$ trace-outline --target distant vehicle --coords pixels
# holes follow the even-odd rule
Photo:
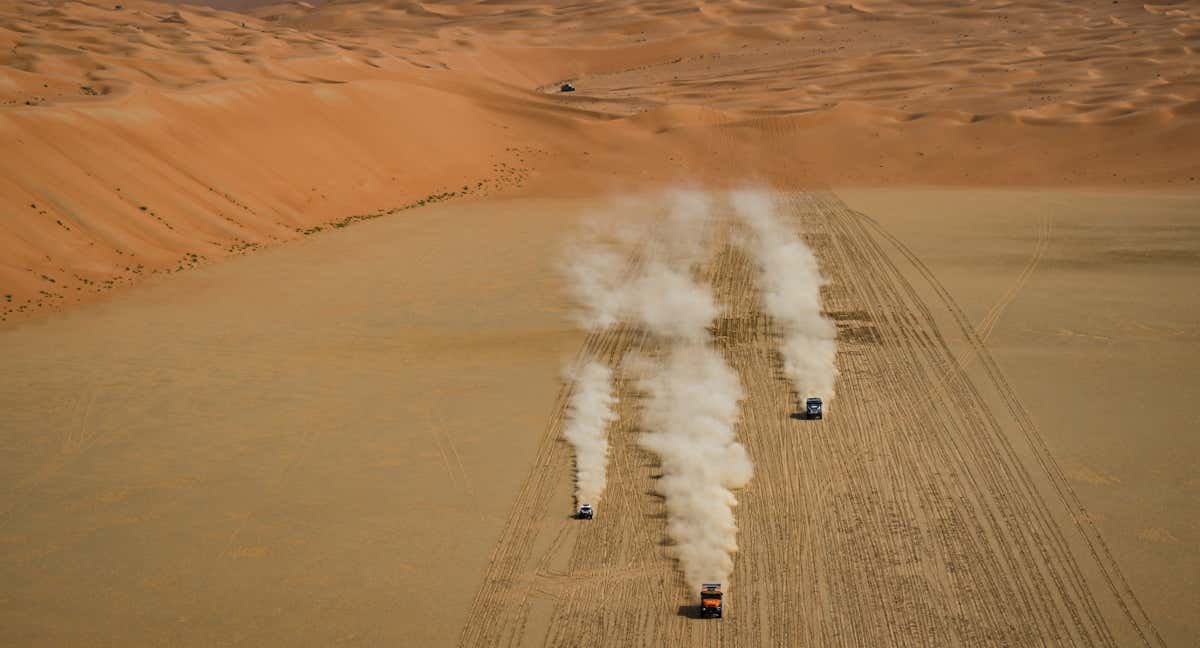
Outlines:
[[[563,83],[560,87],[560,92],[573,92],[576,88],[570,83]]]
[[[580,504],[577,513],[577,519],[593,519],[594,515],[594,508],[589,504]]]
[[[823,404],[821,398],[808,398],[806,402],[805,415],[807,419],[823,419]]]

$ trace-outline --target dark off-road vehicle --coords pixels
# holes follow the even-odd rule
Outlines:
[[[808,398],[805,405],[805,417],[810,420],[823,418],[823,404],[821,398]]]

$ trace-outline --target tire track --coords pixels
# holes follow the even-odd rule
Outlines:
[[[1030,543],[1022,534],[1025,515],[1024,501],[1009,488],[1004,466],[985,443],[989,429],[981,424],[977,404],[960,399],[952,386],[931,380],[942,374],[929,372],[927,362],[941,363],[946,359],[929,354],[932,326],[923,326],[910,312],[899,276],[888,271],[887,260],[841,218],[837,209],[820,200],[817,207],[824,212],[839,241],[852,241],[854,273],[848,277],[873,296],[866,304],[882,304],[890,308],[878,315],[894,317],[896,325],[882,330],[885,347],[900,350],[882,369],[889,379],[884,382],[898,408],[910,409],[905,403],[923,402],[919,417],[899,427],[903,440],[916,433],[919,452],[904,459],[929,479],[928,487],[937,492],[956,494],[963,506],[935,505],[936,517],[952,521],[942,535],[952,577],[952,590],[990,588],[986,597],[959,598],[973,606],[976,621],[959,629],[967,633],[974,627],[990,628],[989,634],[1020,642],[1028,634],[1017,619],[1035,619],[1034,634],[1061,641],[1071,638],[1066,621],[1047,582],[1058,576],[1042,574]],[[953,465],[963,469],[943,478],[938,468]]]
[[[782,372],[774,323],[762,311],[753,260],[723,239],[703,271],[724,311],[711,328],[713,342],[739,374],[746,394],[737,433],[755,464],[755,478],[738,495],[739,546],[724,620],[691,619],[695,601],[661,544],[666,536],[664,507],[652,488],[658,472],[655,458],[638,447],[640,394],[619,364],[630,351],[652,356],[661,351],[645,333],[625,326],[588,336],[580,355],[602,358],[618,368],[619,419],[610,430],[609,485],[594,522],[578,522],[548,508],[552,491],[569,491],[571,456],[559,437],[568,393],[561,392],[530,475],[520,492],[459,641],[461,645],[846,645],[1117,646],[1139,637],[1144,645],[1162,644],[1089,520],[1078,514],[1078,503],[975,331],[937,283],[935,306],[949,310],[986,376],[977,384],[954,357],[931,309],[880,245],[880,239],[899,244],[874,223],[827,194],[791,194],[784,201],[796,227],[812,247],[830,284],[823,289],[824,309],[838,324],[839,395],[823,421],[795,420],[797,400]],[[1011,293],[1014,297],[1037,264],[1033,259]],[[1034,457],[1014,441],[1028,441]],[[1076,539],[1068,519],[1083,533]]]
[[[961,612],[974,620],[959,626],[991,628],[991,633],[1009,637],[1018,633],[1012,623],[995,614],[994,605],[978,605],[980,599],[1002,600],[1015,594],[1012,583],[998,583],[991,575],[1006,568],[1004,553],[989,552],[979,540],[991,531],[974,511],[982,508],[970,481],[940,474],[939,467],[962,462],[938,442],[952,426],[946,425],[944,411],[912,372],[915,368],[908,347],[914,337],[907,311],[888,295],[886,278],[868,275],[874,263],[852,239],[833,227],[813,243],[829,257],[838,259],[827,271],[839,289],[826,301],[836,314],[840,305],[853,306],[850,327],[842,326],[843,334],[865,328],[871,335],[851,334],[844,343],[862,339],[876,346],[856,353],[849,348],[853,368],[843,378],[854,397],[839,398],[840,408],[849,408],[848,416],[838,415],[836,439],[855,439],[854,449],[861,448],[877,455],[845,485],[853,509],[875,513],[874,517],[858,521],[871,526],[846,530],[852,540],[862,535],[875,540],[867,555],[876,563],[908,563],[911,572],[902,576],[911,585],[907,597],[913,609],[908,621],[922,627],[914,644],[951,643],[946,638],[962,631],[922,606],[912,593],[924,589],[959,603]],[[982,592],[984,596],[965,597],[954,595],[961,588]],[[895,643],[900,640],[881,632],[874,640]],[[894,623],[884,617],[876,623],[885,627]],[[859,609],[857,613],[877,617],[868,609]],[[853,457],[843,450],[843,464]],[[958,502],[944,495],[958,492]],[[838,268],[854,268],[852,274]],[[895,501],[886,502],[889,492]]]
[[[1027,283],[1047,251],[1052,237],[1053,222],[1051,216],[1047,215],[1042,217],[1039,224],[1038,237],[1033,254],[1018,277],[975,328],[976,337],[983,343],[987,340],[1003,312],[1021,291]]]
[[[1052,237],[1053,223],[1051,215],[1041,217],[1038,228],[1038,236],[1032,255],[1016,279],[974,328],[974,335],[981,343],[987,341],[1003,313],[1025,287],[1048,250]],[[973,347],[964,351],[958,358],[958,363],[964,367],[968,366],[973,360]]]
[[[973,330],[963,311],[929,268],[900,241],[867,215],[855,212],[855,216],[874,230],[903,256],[929,285],[942,305],[951,315],[958,330],[972,347],[991,382],[997,390],[1006,408],[1016,421],[1022,436],[1035,454],[1036,462],[1047,478],[1054,493],[1063,504],[1071,522],[1079,532],[1107,587],[1124,616],[1143,645],[1166,645],[1126,580],[1111,552],[1054,458],[1028,412],[1024,409],[1011,386],[980,339],[972,334]]]

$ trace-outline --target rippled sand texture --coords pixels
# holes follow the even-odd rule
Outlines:
[[[784,186],[921,184],[1158,187],[1198,187],[1197,64],[1200,13],[1195,4],[1032,2],[862,2],[849,4],[790,2],[423,3],[391,1],[265,4],[251,0],[218,3],[244,13],[136,0],[122,3],[14,2],[0,5],[0,322],[67,307],[146,278],[431,202],[518,193],[560,193],[664,182],[765,180]],[[556,92],[566,79],[578,86],[574,94]]]

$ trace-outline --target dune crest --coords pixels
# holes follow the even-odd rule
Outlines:
[[[0,4],[0,299],[0,325],[73,305],[144,278],[434,202],[525,191],[557,194],[694,180],[723,187],[761,180],[785,186],[912,184],[1197,187],[1200,92],[1192,71],[1200,14],[1191,3],[1085,5],[1061,0],[1032,3],[916,3],[876,0],[836,3],[638,3],[631,0],[563,6],[553,3],[212,0],[208,6],[135,0],[117,3],[37,1]]]

